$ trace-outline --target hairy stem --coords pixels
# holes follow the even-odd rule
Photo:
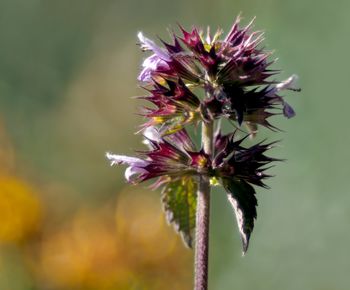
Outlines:
[[[197,200],[196,227],[195,264],[195,290],[208,290],[208,258],[209,236],[209,228],[210,206],[210,184],[209,177],[203,175],[200,178]],[[213,141],[213,122],[208,123],[202,122],[202,145],[205,152],[210,156],[212,155]]]

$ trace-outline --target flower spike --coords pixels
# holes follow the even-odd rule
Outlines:
[[[267,172],[273,162],[282,160],[270,157],[266,153],[277,142],[259,142],[249,146],[250,138],[258,134],[258,128],[262,126],[274,131],[280,130],[271,122],[271,116],[282,115],[288,119],[295,116],[295,111],[284,99],[283,92],[287,91],[299,92],[300,88],[296,87],[297,76],[293,75],[282,82],[275,79],[280,71],[270,68],[278,59],[271,59],[272,52],[265,50],[262,44],[264,40],[264,31],[253,31],[254,18],[247,26],[241,26],[240,14],[225,37],[220,27],[213,35],[209,26],[205,33],[197,27],[187,30],[179,24],[179,36],[172,31],[170,43],[159,38],[159,44],[139,32],[138,37],[141,50],[149,54],[144,60],[138,78],[141,86],[147,93],[139,98],[148,103],[140,109],[140,115],[146,119],[139,132],[143,132],[144,144],[149,148],[143,151],[137,151],[137,158],[109,153],[105,154],[112,165],[126,165],[125,178],[129,183],[136,184],[153,179],[152,188],[162,188],[162,200],[167,219],[181,235],[186,245],[191,248],[196,241],[196,265],[205,265],[207,254],[206,234],[208,230],[206,222],[209,214],[209,194],[211,185],[222,185],[235,214],[242,243],[243,254],[247,252],[257,213],[256,187],[268,188],[264,181],[271,176]],[[198,124],[202,124],[202,147],[198,150],[187,132],[189,127],[197,128]],[[226,134],[221,133],[221,119],[227,119],[237,129],[233,132]],[[198,280],[206,276],[205,269],[199,269]],[[202,284],[198,284],[195,289],[208,289]],[[245,133],[243,125],[247,127],[250,133]],[[242,132],[246,134],[243,138],[237,136]],[[214,135],[214,126],[218,126]]]

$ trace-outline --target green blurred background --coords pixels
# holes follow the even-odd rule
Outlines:
[[[287,99],[297,112],[296,118],[289,120],[275,117],[274,124],[286,131],[278,134],[263,133],[274,139],[282,139],[281,147],[274,149],[273,155],[288,159],[269,171],[277,176],[267,182],[271,190],[258,190],[259,205],[258,218],[248,254],[242,259],[238,233],[233,215],[222,191],[216,189],[212,195],[212,216],[210,250],[210,289],[221,290],[242,289],[349,290],[350,255],[348,222],[350,218],[350,198],[348,186],[350,140],[346,117],[350,103],[348,95],[350,35],[350,1],[254,0],[180,1],[52,0],[0,0],[0,290],[88,289],[97,290],[192,289],[192,252],[183,248],[179,238],[166,224],[162,215],[158,192],[151,192],[143,186],[133,187],[124,185],[123,168],[110,168],[104,157],[105,151],[130,154],[134,148],[140,148],[140,137],[133,134],[141,120],[135,115],[137,102],[129,97],[142,94],[135,80],[144,56],[136,45],[136,33],[141,30],[149,37],[160,36],[167,39],[166,28],[175,27],[177,22],[188,28],[192,25],[220,27],[227,31],[238,13],[243,12],[244,24],[257,15],[255,28],[266,30],[266,48],[274,50],[279,60],[276,67],[283,69],[281,80],[293,73],[299,74],[302,93],[288,94]]]

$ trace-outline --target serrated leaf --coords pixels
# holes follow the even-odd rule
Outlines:
[[[162,192],[162,200],[167,219],[169,223],[173,224],[176,231],[180,233],[186,246],[192,248],[192,244],[194,236],[194,232],[196,220],[196,213],[197,191],[197,183],[193,177],[188,177],[188,176],[177,180],[169,182],[165,186]]]
[[[254,220],[257,216],[256,208],[257,204],[257,200],[255,196],[255,189],[249,184],[243,180],[239,180],[234,178],[235,179],[223,179],[223,185],[227,192],[228,199],[234,210],[242,242],[243,250],[243,256],[248,249],[250,236],[253,230],[254,226]]]

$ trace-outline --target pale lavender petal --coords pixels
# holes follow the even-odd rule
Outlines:
[[[166,61],[170,61],[170,59],[167,53],[157,45],[151,40],[145,37],[142,32],[139,32],[138,35],[139,40],[141,44],[141,49],[146,50],[150,50],[154,52],[158,57]]]
[[[140,73],[138,77],[138,80],[142,82],[150,82],[152,79],[152,75],[151,77],[152,70],[148,69],[150,68],[144,67]]]
[[[126,156],[122,155],[118,155],[107,152],[106,155],[107,159],[109,159],[111,163],[111,166],[118,164],[127,164],[133,166],[141,166],[145,164],[146,162],[143,160],[139,158]]]
[[[278,97],[277,93],[283,90],[289,90],[296,91],[300,91],[300,87],[299,89],[296,85],[298,78],[298,76],[294,74],[287,79],[279,83],[272,87],[271,88],[267,93],[266,95],[270,97],[273,97],[278,98],[281,103],[283,103],[283,99],[280,97]]]
[[[143,135],[146,139],[157,142],[157,143],[161,143],[163,142],[160,134],[157,128],[153,126],[149,126],[151,127],[147,127],[143,132]]]
[[[152,72],[156,71],[160,69],[165,70],[169,69],[169,67],[167,63],[161,59],[155,54],[152,55],[145,59],[142,65],[143,68],[141,72],[138,77],[138,80],[144,82],[148,82],[152,80]]]
[[[298,91],[299,90],[301,89],[296,86],[296,82],[298,81],[298,76],[294,74],[290,77],[282,82],[276,85],[276,90],[277,92],[285,89],[294,90]]]
[[[147,171],[145,169],[138,167],[131,166],[127,168],[125,172],[125,177],[128,182],[135,182],[137,179],[137,175],[144,174],[142,173],[147,173]]]

